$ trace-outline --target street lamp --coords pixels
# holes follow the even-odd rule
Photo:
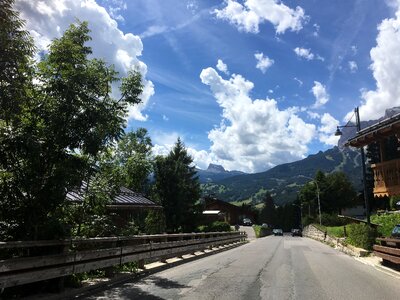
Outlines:
[[[366,179],[366,178],[365,155],[363,146],[360,149],[361,156],[362,172],[363,183],[364,197],[365,207],[366,211],[367,225],[370,226],[370,219],[369,204],[367,192]],[[361,130],[361,126],[360,122],[359,109],[357,106],[354,111],[356,118],[356,125],[349,125],[350,120],[346,125],[342,126],[337,126],[337,129],[335,133],[335,136],[341,136],[342,134],[342,130],[341,132],[340,128],[351,127],[355,127],[357,128],[357,132],[358,134]]]
[[[318,202],[319,218],[319,223],[321,227],[322,225],[321,217],[321,213],[320,196],[320,192],[319,187],[317,182],[318,181],[310,177],[302,175],[299,176],[304,177],[312,180],[313,184],[314,182],[317,188],[317,198]]]

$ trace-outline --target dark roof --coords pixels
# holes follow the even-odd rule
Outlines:
[[[380,139],[400,132],[400,114],[397,114],[392,117],[385,119],[371,126],[365,128],[359,131],[356,136],[348,140],[345,145],[359,148],[370,144]]]
[[[143,195],[135,192],[125,187],[121,187],[119,193],[114,197],[113,202],[109,205],[114,207],[119,206],[136,206],[157,207],[161,207]],[[68,201],[75,202],[79,202],[83,201],[83,197],[84,191],[87,186],[86,182],[83,182],[81,188],[73,190],[67,193],[66,197]]]

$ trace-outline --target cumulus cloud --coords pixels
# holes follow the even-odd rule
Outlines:
[[[278,0],[247,0],[242,4],[235,0],[225,0],[225,7],[222,9],[215,9],[214,12],[217,18],[228,21],[232,24],[236,26],[238,30],[253,33],[259,33],[259,25],[266,22],[272,23],[275,28],[277,34],[283,34],[286,30],[297,31],[303,28],[303,24],[307,19],[302,8],[298,6],[294,9],[287,6]]]
[[[145,109],[149,99],[154,93],[154,87],[152,82],[145,79],[147,71],[147,66],[137,58],[141,56],[143,49],[141,38],[131,33],[124,33],[118,28],[118,24],[110,15],[105,8],[99,5],[93,0],[79,1],[81,0],[45,0],[39,1],[17,0],[16,7],[21,13],[21,17],[26,20],[26,27],[32,34],[39,51],[46,50],[49,43],[52,39],[60,37],[70,24],[75,22],[76,18],[82,21],[88,21],[92,39],[88,44],[92,47],[94,57],[101,58],[105,60],[108,64],[113,64],[121,76],[125,76],[129,70],[136,69],[140,71],[143,77],[144,90],[141,96],[142,103],[138,105],[129,107],[128,118],[145,121],[148,117],[141,112]],[[113,0],[114,13],[120,11],[115,8],[123,8],[124,2]],[[113,84],[113,96],[119,97],[118,83]]]
[[[227,66],[221,59],[218,59],[216,67],[218,70],[228,75],[229,73]]]
[[[310,60],[314,59],[314,56],[313,52],[312,54],[310,49],[300,48],[301,47],[296,47],[294,50],[294,51],[298,57],[300,57],[304,58],[308,60]]]
[[[370,55],[372,62],[370,68],[376,81],[376,86],[375,90],[363,91],[362,96],[363,101],[359,109],[361,119],[366,120],[378,119],[384,115],[386,109],[396,106],[400,106],[400,85],[397,83],[400,76],[400,9],[398,0],[397,5],[397,11],[394,18],[385,19],[378,25],[378,34],[376,40],[376,46],[370,50]],[[352,112],[350,112],[346,115],[345,120],[351,118]]]
[[[329,100],[329,96],[327,92],[326,91],[326,87],[319,82],[318,81],[314,81],[314,85],[311,90],[311,91],[316,99],[315,103],[311,107],[316,109],[321,107],[326,104]]]
[[[256,68],[261,70],[261,71],[264,75],[265,73],[269,67],[270,67],[274,64],[274,60],[270,59],[269,57],[265,55],[261,52],[262,53],[255,53],[254,55],[257,61]]]
[[[208,137],[211,142],[210,154],[216,162],[231,170],[236,169],[248,172],[262,171],[279,164],[303,158],[308,151],[307,145],[316,135],[316,125],[306,123],[297,115],[298,109],[293,107],[280,110],[275,99],[251,99],[249,95],[254,86],[252,82],[248,81],[240,75],[234,74],[226,81],[212,68],[207,68],[202,70],[200,77],[203,83],[209,86],[213,94],[223,111],[221,124],[210,131]]]
[[[332,116],[328,113],[324,113],[321,118],[321,125],[318,129],[319,133],[319,140],[327,145],[334,146],[336,146],[340,137],[334,135],[334,131],[335,132],[338,125],[339,125],[339,121],[337,120]]]
[[[314,23],[313,26],[315,30],[313,33],[313,36],[317,37],[319,36],[320,26],[318,24]]]
[[[350,61],[348,62],[349,68],[351,73],[355,73],[358,69],[358,66],[356,62],[354,61]]]

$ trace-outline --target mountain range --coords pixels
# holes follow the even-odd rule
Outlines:
[[[361,174],[360,155],[358,151],[348,148],[343,148],[335,147],[324,152],[321,151],[304,159],[290,163],[279,165],[264,172],[251,174],[244,173],[235,175],[238,171],[227,172],[221,166],[213,165],[208,169],[214,170],[211,172],[208,170],[199,174],[203,194],[210,194],[214,195],[218,198],[230,202],[247,200],[253,204],[260,203],[268,190],[271,193],[277,205],[282,205],[295,201],[297,193],[305,183],[309,182],[315,175],[318,170],[328,173],[339,171],[343,171],[347,176],[357,190],[361,190]],[[207,177],[203,174],[213,175]]]

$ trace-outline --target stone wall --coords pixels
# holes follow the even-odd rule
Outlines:
[[[362,257],[368,255],[368,251],[364,249],[355,247],[351,245],[345,244],[345,238],[332,237],[328,235],[324,232],[312,225],[307,225],[303,230],[303,236],[311,238],[325,243],[330,245],[336,249],[347,254],[358,257]]]

